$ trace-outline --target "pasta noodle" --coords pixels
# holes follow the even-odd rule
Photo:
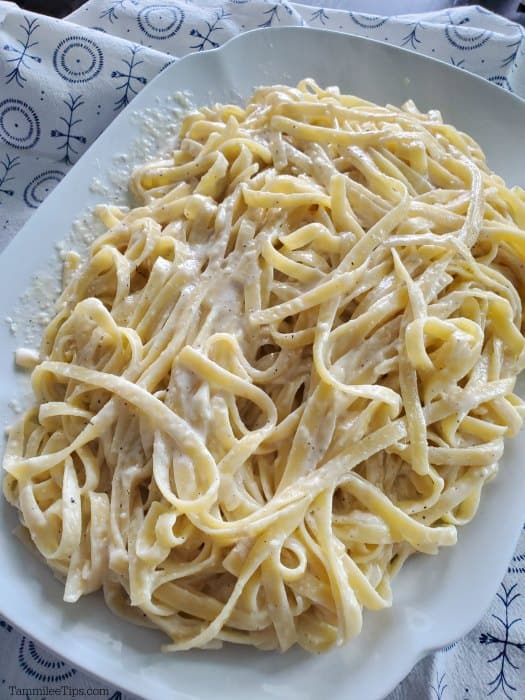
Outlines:
[[[512,391],[525,357],[522,331],[525,247],[525,193],[508,187],[487,166],[481,149],[470,137],[443,123],[439,112],[420,113],[414,104],[382,107],[305,79],[296,87],[259,87],[245,106],[215,105],[186,116],[173,156],[138,167],[130,185],[140,204],[129,210],[109,206],[99,209],[108,231],[94,242],[85,261],[73,253],[67,257],[63,290],[37,356],[21,352],[21,360],[32,369],[35,404],[10,431],[4,462],[4,490],[41,555],[65,583],[64,600],[71,602],[101,587],[110,608],[138,623],[161,628],[170,638],[166,651],[218,646],[224,641],[285,650],[295,643],[316,652],[349,640],[361,630],[363,608],[380,609],[391,605],[391,579],[413,552],[433,553],[456,542],[457,528],[474,517],[483,485],[497,473],[504,438],[518,433],[525,405]]]

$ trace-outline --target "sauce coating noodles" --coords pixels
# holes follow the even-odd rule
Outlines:
[[[363,608],[378,609],[391,605],[391,578],[413,552],[433,553],[456,542],[456,528],[474,517],[483,485],[496,474],[505,437],[518,433],[525,407],[512,390],[524,359],[525,341],[521,331],[525,248],[525,197],[519,188],[509,189],[487,166],[481,149],[470,137],[443,123],[439,112],[420,113],[410,101],[402,108],[382,107],[306,80],[294,88],[275,86],[257,89],[245,106],[217,105],[186,117],[174,155],[136,169],[131,184],[141,204],[127,212],[110,206],[100,210],[109,230],[94,242],[85,262],[73,253],[66,260],[64,285],[32,375],[35,404],[10,431],[4,462],[4,491],[41,554],[64,581],[66,602],[103,587],[108,606],[136,622],[161,628],[170,638],[166,651],[217,646],[226,641],[285,650],[295,643],[317,652],[359,634]]]

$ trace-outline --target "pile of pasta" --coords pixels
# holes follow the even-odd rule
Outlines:
[[[362,610],[391,606],[391,579],[413,552],[433,553],[456,542],[457,528],[474,517],[483,485],[496,474],[505,436],[515,436],[521,425],[525,405],[512,391],[524,361],[525,340],[521,332],[525,250],[525,196],[489,170],[479,145],[443,121],[438,111],[419,112],[414,104],[382,107],[306,79],[295,87],[259,87],[244,106],[214,105],[186,116],[174,154],[136,169],[130,185],[140,204],[129,210],[108,206],[99,211],[109,229],[93,243],[85,259],[72,252],[65,260],[64,286],[31,375],[36,403],[10,431],[5,458],[4,492],[41,555],[65,583],[66,602],[101,588],[111,609],[139,623],[162,629],[170,639],[164,650],[220,646],[224,641],[285,650],[295,643],[317,652],[352,639],[362,628]]]

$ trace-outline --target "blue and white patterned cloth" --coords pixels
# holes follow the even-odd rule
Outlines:
[[[525,97],[525,30],[477,6],[417,14],[383,16],[286,3],[282,0],[182,0],[91,0],[66,20],[56,20],[19,10],[15,4],[0,1],[0,249],[4,246],[108,124],[156,74],[176,58],[192,52],[215,48],[242,32],[258,27],[305,25],[349,32],[387,42],[442,59]],[[475,700],[482,698],[517,700],[525,699],[525,530],[504,580],[490,610],[476,628],[461,641],[424,659],[387,700]],[[17,689],[69,686],[114,700],[129,700],[130,696],[87,675],[57,658],[0,618],[0,700],[15,696]]]

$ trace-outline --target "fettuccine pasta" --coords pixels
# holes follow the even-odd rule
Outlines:
[[[257,89],[245,106],[218,105],[187,115],[173,156],[137,168],[131,187],[140,204],[131,210],[108,206],[99,211],[109,230],[94,242],[85,260],[73,252],[66,258],[63,289],[32,372],[35,404],[10,431],[4,462],[4,492],[41,555],[65,583],[64,600],[71,602],[102,587],[108,605],[118,613],[167,633],[166,651],[219,646],[224,641],[285,650],[296,643],[317,652],[352,639],[362,628],[362,610],[391,606],[391,579],[413,552],[431,554],[456,542],[457,528],[474,517],[483,485],[497,473],[505,437],[514,436],[521,426],[525,404],[512,392],[524,359],[523,314],[525,243],[525,196],[489,170],[478,144],[443,121],[437,110],[421,114],[413,103],[385,108],[306,79],[295,88],[276,86]]]

